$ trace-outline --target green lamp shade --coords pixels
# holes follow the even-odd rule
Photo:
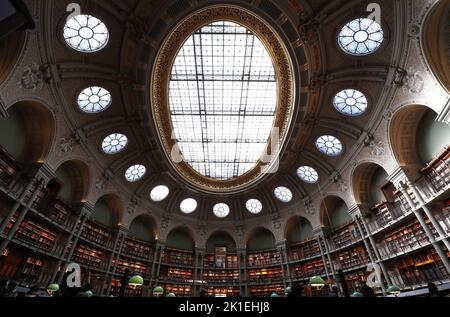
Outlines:
[[[399,287],[395,285],[390,285],[387,291],[387,292],[391,294],[399,294],[401,291],[400,287]]]
[[[80,294],[82,297],[91,297],[93,296],[93,292],[89,290],[85,291]]]
[[[132,276],[129,280],[128,284],[134,286],[139,286],[143,285],[144,281],[144,279],[139,275],[134,275],[136,276]]]
[[[48,291],[52,291],[55,292],[59,290],[59,285],[54,283],[49,285],[48,285],[47,289]]]
[[[287,294],[291,292],[292,288],[289,286],[285,288],[285,293],[287,293]]]
[[[363,297],[362,293],[356,291],[352,293],[351,296],[352,297]]]
[[[279,295],[275,292],[274,292],[269,296],[272,297],[279,297]]]
[[[310,285],[316,287],[321,287],[325,285],[325,283],[323,279],[321,278],[323,277],[318,276],[314,276],[310,278]]]
[[[160,286],[156,286],[153,290],[153,294],[162,294],[164,291],[164,289]]]
[[[168,293],[166,297],[176,297],[175,293],[171,292],[172,293]]]

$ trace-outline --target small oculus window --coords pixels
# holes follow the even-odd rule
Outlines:
[[[83,112],[90,113],[97,113],[103,111],[110,106],[112,100],[111,95],[109,91],[101,87],[95,86],[90,86],[92,87],[85,88],[78,96],[77,102],[79,107]]]
[[[255,199],[248,199],[246,203],[246,207],[249,212],[253,214],[258,214],[261,212],[262,208],[262,204],[259,200]]]
[[[381,45],[384,38],[384,34],[382,28],[378,23],[371,19],[365,18],[358,18],[347,23],[341,30],[339,34],[339,43],[341,48],[350,55],[361,56],[370,54],[376,51]]]
[[[334,107],[343,114],[350,116],[356,116],[360,115],[365,112],[368,106],[367,98],[364,94],[357,90],[353,89],[347,89],[341,91],[335,95],[333,102]]]
[[[145,166],[138,164],[131,166],[126,170],[125,175],[125,179],[129,182],[135,182],[141,179],[142,179],[146,172],[146,170]]]
[[[309,166],[302,166],[298,168],[297,173],[298,177],[304,182],[312,184],[317,182],[318,180],[318,175],[317,171],[313,168]]]
[[[159,202],[163,200],[167,197],[169,193],[169,189],[167,186],[163,185],[159,185],[152,189],[151,193],[150,194],[150,198],[155,202]]]
[[[213,212],[216,217],[220,218],[224,218],[229,214],[230,210],[228,205],[224,203],[217,203],[213,208]]]
[[[95,52],[100,50],[106,46],[109,38],[109,33],[107,28],[103,22],[97,18],[90,15],[80,14],[82,15],[77,15],[67,20],[64,27],[63,34],[66,43],[72,48],[77,51],[85,53]]]
[[[185,214],[189,214],[195,211],[197,207],[197,202],[195,199],[191,198],[185,198],[180,204],[180,210]]]
[[[286,203],[291,201],[293,196],[293,195],[290,189],[289,189],[285,187],[281,186],[276,188],[275,187],[274,193],[275,197],[282,202],[284,202]]]
[[[316,146],[319,151],[329,156],[337,156],[342,153],[343,147],[341,141],[335,137],[330,135],[326,135],[319,137],[316,141]]]
[[[109,135],[103,140],[102,145],[102,149],[104,153],[109,154],[115,154],[120,152],[127,146],[128,142],[128,140],[126,136],[122,134],[118,133],[114,133]]]

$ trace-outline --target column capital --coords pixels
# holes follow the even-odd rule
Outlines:
[[[121,234],[128,235],[129,231],[129,228],[123,225],[124,224],[119,224],[118,226],[117,224],[116,230],[118,234]]]
[[[94,208],[90,203],[86,202],[82,202],[81,204],[80,202],[76,208],[84,215],[88,217],[91,217],[94,213]]]
[[[396,188],[401,189],[398,187],[402,185],[400,184],[406,181],[404,180],[407,180],[407,177],[403,169],[399,166],[391,173],[391,174],[388,178],[387,177],[388,181],[392,182]]]
[[[44,183],[44,186],[46,186],[50,181],[56,177],[56,173],[55,172],[48,164],[44,163],[39,165],[38,166],[36,171],[35,169],[35,177],[39,179],[42,179]]]
[[[326,227],[321,226],[321,227],[314,228],[313,231],[314,236],[325,236],[329,233],[329,229]]]
[[[282,247],[286,248],[287,244],[287,240],[286,239],[281,241],[276,241],[275,246],[278,247]]]
[[[197,247],[196,245],[195,249],[195,253],[198,254],[202,254],[206,253],[206,248],[202,247]]]

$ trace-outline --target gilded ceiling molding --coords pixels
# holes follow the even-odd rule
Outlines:
[[[254,32],[264,45],[272,59],[277,80],[277,112],[275,118],[274,126],[280,128],[280,138],[283,142],[288,133],[293,112],[293,107],[295,96],[295,83],[291,61],[285,46],[275,32],[264,22],[252,13],[240,7],[219,5],[202,9],[191,15],[179,23],[167,37],[160,49],[152,70],[151,93],[151,108],[153,117],[166,157],[174,169],[189,183],[201,191],[228,194],[242,190],[262,179],[265,175],[261,173],[262,162],[258,162],[254,168],[241,176],[228,180],[217,180],[206,177],[197,172],[187,162],[174,163],[171,158],[171,152],[176,142],[172,138],[172,126],[168,99],[169,91],[170,71],[179,49],[190,35],[203,26],[215,21],[226,20],[235,22]]]

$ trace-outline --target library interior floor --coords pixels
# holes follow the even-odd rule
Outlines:
[[[329,0],[98,0],[6,0],[0,3],[0,297],[42,293],[61,296],[73,284],[78,296],[191,297],[281,297],[300,292],[305,296],[447,296],[450,292],[450,54],[450,0],[353,1]]]

